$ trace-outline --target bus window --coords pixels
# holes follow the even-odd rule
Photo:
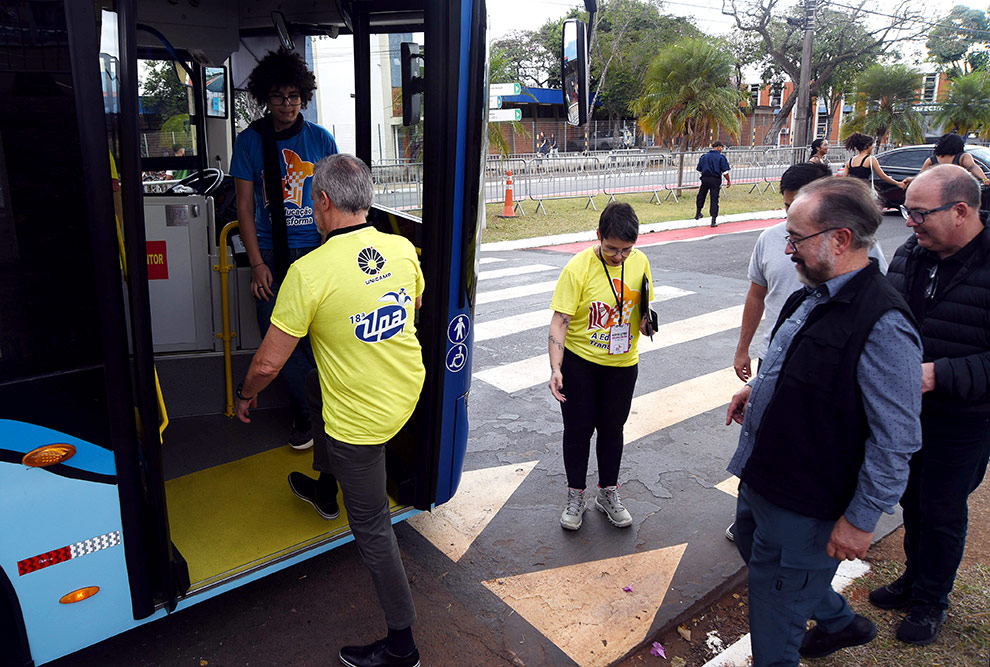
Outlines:
[[[139,60],[139,101],[141,132],[140,141],[142,158],[182,158],[197,155],[197,128],[192,81],[183,67],[173,60]],[[164,168],[144,172],[143,181],[179,180],[189,175],[191,170],[187,165],[187,161],[172,160],[158,162]]]

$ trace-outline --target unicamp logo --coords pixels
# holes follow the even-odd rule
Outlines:
[[[357,258],[358,267],[366,274],[372,276],[376,276],[380,274],[387,260],[373,247],[366,247],[359,252]]]

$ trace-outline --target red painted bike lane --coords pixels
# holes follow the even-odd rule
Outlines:
[[[641,247],[666,243],[699,239],[725,234],[761,230],[781,222],[784,218],[774,218],[725,223],[715,228],[708,226],[702,226],[643,234],[639,236],[636,245]],[[543,246],[535,249],[556,251],[565,253],[574,254],[594,245],[598,241],[586,241],[569,244]]]

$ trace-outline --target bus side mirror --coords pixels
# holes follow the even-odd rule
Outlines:
[[[584,125],[588,119],[588,77],[586,28],[584,23],[576,19],[570,19],[564,22],[562,34],[561,67],[564,102],[567,113],[567,123],[573,126]]]
[[[281,47],[290,51],[294,50],[294,44],[284,14],[280,11],[271,11],[271,18],[277,34]]]
[[[205,98],[205,116],[212,118],[228,118],[229,89],[227,83],[227,71],[225,66],[217,67],[205,66],[203,70]]]
[[[413,42],[402,42],[400,46],[401,54],[401,86],[403,126],[417,125],[420,121],[424,86],[423,84],[422,65],[423,55],[421,54],[419,45]]]

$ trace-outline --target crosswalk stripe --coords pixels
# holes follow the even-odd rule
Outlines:
[[[523,297],[530,296],[542,293],[552,292],[557,284],[556,280],[489,291],[479,292],[476,299],[476,304],[484,304]]]
[[[700,414],[727,404],[733,394],[741,385],[732,367],[695,377],[668,387],[634,398],[629,416],[624,429],[624,440],[628,443]],[[564,392],[566,396],[566,378]]]
[[[506,261],[504,258],[486,257],[480,258],[480,264],[485,264],[496,263]]]
[[[651,341],[646,337],[640,337],[639,344],[640,355],[735,328],[740,324],[743,306],[740,305],[661,325]],[[474,377],[508,393],[523,390],[540,384],[549,378],[549,368],[548,357],[546,353],[538,356],[482,370],[474,374]]]
[[[553,312],[551,309],[544,309],[489,321],[477,323],[475,327],[475,343],[536,328],[548,326]],[[654,287],[655,303],[693,294],[694,292],[664,285]]]
[[[531,265],[526,265],[478,272],[478,280],[501,278],[553,270],[559,271],[560,267],[540,264],[535,264]]]

